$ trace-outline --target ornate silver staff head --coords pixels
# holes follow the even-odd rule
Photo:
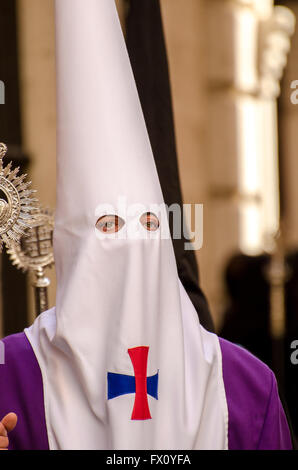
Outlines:
[[[37,275],[54,264],[53,245],[53,240],[54,218],[52,212],[48,209],[43,208],[40,206],[31,211],[32,218],[30,222],[30,228],[27,229],[25,234],[21,238],[19,242],[13,242],[7,250],[13,265],[20,269],[24,272],[29,271],[33,272]]]
[[[26,233],[26,229],[30,228],[32,219],[31,213],[34,209],[37,200],[31,196],[37,191],[29,189],[31,182],[26,181],[26,175],[18,175],[19,168],[12,169],[12,165],[11,161],[6,167],[3,167],[3,159],[7,152],[6,144],[0,143],[0,251],[2,248],[3,242],[9,247],[12,242],[19,242],[21,238]]]
[[[47,289],[50,284],[49,278],[45,277],[44,270],[54,265],[53,242],[54,218],[51,210],[39,207],[31,212],[32,219],[30,222],[30,228],[26,230],[26,234],[22,236],[19,242],[12,241],[7,251],[13,265],[25,272],[29,271],[34,274],[33,284],[35,295],[35,301],[36,315],[48,309],[48,296]]]

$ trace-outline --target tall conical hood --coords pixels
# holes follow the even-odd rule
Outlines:
[[[59,226],[65,224],[65,215],[71,219],[94,217],[93,208],[103,202],[116,203],[119,195],[127,195],[129,203],[136,202],[159,203],[163,200],[140,105],[119,22],[113,1],[96,1],[88,0],[84,5],[78,0],[64,0],[57,2],[57,65],[58,147],[58,202],[56,220]],[[62,194],[61,187],[66,190]]]
[[[171,239],[167,235],[167,218],[162,208],[163,199],[140,105],[115,5],[112,0],[56,0],[58,140],[57,155],[57,204],[54,241],[57,276],[56,309],[42,315],[27,333],[40,363],[45,386],[45,405],[50,444],[53,449],[144,448],[223,448],[227,447],[226,424],[226,404],[224,398],[220,350],[217,338],[200,327],[195,310],[179,282]],[[105,220],[104,215],[119,217],[119,226]],[[154,214],[152,227],[147,213]]]

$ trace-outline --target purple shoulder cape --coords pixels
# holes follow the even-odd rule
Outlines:
[[[275,377],[268,367],[245,350],[227,341],[220,339],[223,362],[223,374],[229,414],[229,449],[292,449],[290,434],[284,412],[279,399]],[[48,450],[49,446],[46,426],[42,377],[39,366],[31,346],[24,332],[4,338],[5,352],[5,364],[0,365],[0,420],[9,412],[15,412],[18,416],[18,423],[15,430],[9,434],[11,450]]]
[[[48,450],[49,448],[45,418],[44,405],[43,386],[41,372],[37,361],[31,346],[24,333],[20,333],[7,337],[3,341],[5,348],[5,364],[0,364],[0,420],[9,412],[15,412],[18,417],[18,422],[16,428],[9,434],[10,446],[10,450]]]
[[[229,450],[288,450],[293,449],[288,424],[279,398],[276,380],[272,371],[262,362],[243,348],[220,338],[220,344],[222,352],[223,373],[228,409],[229,421],[228,432]]]

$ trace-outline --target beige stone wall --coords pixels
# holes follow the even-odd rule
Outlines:
[[[31,160],[30,177],[33,186],[38,192],[38,198],[42,204],[51,208],[55,209],[55,185],[56,139],[55,74],[55,47],[54,24],[54,0],[18,0],[18,34],[20,53],[20,61],[22,124],[24,151],[28,154]],[[55,274],[53,269],[47,272],[52,282],[49,291],[49,301],[51,307],[55,304]],[[31,318],[27,320],[30,322],[34,313],[33,292],[31,286],[27,286],[30,294],[30,306]]]
[[[259,100],[255,95],[258,80],[256,66],[257,62],[256,37],[258,19],[272,10],[272,1],[268,0],[256,2],[250,1],[206,0],[161,0],[168,52],[173,95],[179,162],[184,199],[186,203],[204,203],[204,241],[202,249],[197,253],[200,269],[202,286],[207,295],[216,325],[220,325],[222,313],[225,307],[225,297],[223,281],[223,270],[226,262],[233,253],[240,249],[241,224],[239,208],[243,202],[241,182],[240,139],[242,121],[251,109],[255,114]]]
[[[219,327],[226,302],[223,279],[223,271],[227,261],[232,254],[240,250],[250,254],[257,254],[271,247],[267,241],[277,228],[279,215],[276,116],[276,102],[273,94],[263,92],[265,88],[276,84],[268,75],[266,39],[262,29],[265,21],[267,33],[272,26],[266,26],[273,14],[273,0],[161,0],[168,49],[173,95],[180,170],[185,203],[204,203],[204,247],[197,253],[201,274],[201,282],[209,300],[215,323]],[[262,79],[267,80],[262,90]]]
[[[206,28],[206,10],[204,0],[162,0],[161,4],[168,56],[173,100],[175,125],[179,166],[184,202],[193,204],[198,203],[204,204],[204,240],[202,249],[196,253],[199,262],[201,283],[209,298],[210,292],[207,272],[209,255],[208,246],[208,236],[206,232],[208,213],[206,206],[208,198],[208,158],[207,154],[208,132],[208,104],[207,71],[208,44]]]
[[[292,81],[298,80],[298,27],[292,39],[292,45],[284,78],[282,85],[280,112],[283,168],[284,194],[285,217],[284,218],[285,240],[288,249],[297,249],[298,245],[298,186],[297,182],[298,168],[298,104],[294,104],[291,100],[291,96],[296,90],[291,88]],[[287,1],[286,3],[293,11],[298,19],[298,4],[294,1]],[[294,93],[297,99],[298,94]]]

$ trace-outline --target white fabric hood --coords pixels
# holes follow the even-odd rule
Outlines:
[[[146,230],[140,223],[140,217],[155,204],[163,204],[163,198],[114,0],[56,0],[57,96],[57,203],[54,240],[57,286],[56,308],[42,314],[26,333],[33,347],[41,368],[44,384],[46,420],[51,449],[227,449],[227,410],[222,376],[221,355],[217,337],[205,331],[199,324],[196,312],[178,278],[171,239],[163,236],[167,231],[167,217],[158,212],[160,226],[150,239],[144,237]],[[126,224],[116,235],[102,234],[94,227],[101,215],[113,213],[122,218]]]

